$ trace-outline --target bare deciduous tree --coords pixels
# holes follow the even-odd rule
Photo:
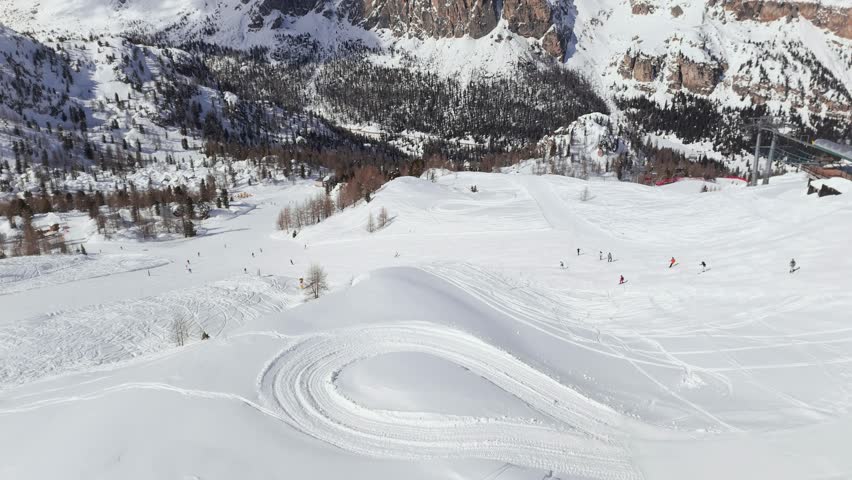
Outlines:
[[[23,246],[23,254],[28,256],[39,255],[41,251],[39,247],[38,235],[32,224],[32,217],[28,214],[22,215],[23,222],[22,226]]]
[[[172,332],[173,339],[177,346],[184,346],[189,339],[190,333],[190,325],[188,320],[183,317],[174,319],[172,326]]]
[[[582,191],[580,195],[580,199],[583,203],[591,199],[591,193],[588,186],[585,186]]]
[[[389,220],[389,214],[386,208],[382,207],[380,210],[378,217],[378,228],[383,228],[388,224]]]
[[[308,289],[307,294],[315,299],[320,297],[321,294],[328,289],[327,274],[321,265],[314,263],[310,267],[306,276],[307,285]]]
[[[371,211],[368,215],[368,221],[367,219],[366,229],[369,233],[373,233],[376,229],[376,227],[374,219],[372,212]]]
[[[290,227],[290,220],[291,216],[289,207],[286,207],[280,211],[276,222],[278,230],[285,231],[289,231]]]

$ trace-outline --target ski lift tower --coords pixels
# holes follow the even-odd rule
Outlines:
[[[779,136],[788,137],[788,133],[793,130],[794,126],[780,117],[764,116],[754,118],[747,127],[757,130],[754,159],[749,184],[751,187],[757,185],[760,175],[760,156],[762,147],[761,143],[764,134],[771,135],[771,140],[768,149],[768,153],[763,175],[762,185],[768,184],[776,151],[777,141]]]
[[[760,177],[760,151],[768,149],[767,160],[763,174],[762,184],[768,184],[773,161],[779,156],[781,161],[787,164],[794,164],[802,167],[810,171],[827,161],[827,159],[842,162],[852,162],[852,155],[831,147],[832,142],[822,141],[811,141],[798,138],[792,133],[796,131],[795,126],[779,117],[759,117],[754,119],[747,126],[757,130],[757,136],[755,148],[755,159],[753,163],[749,185],[756,185]],[[765,135],[771,135],[770,147],[762,147],[761,142]]]

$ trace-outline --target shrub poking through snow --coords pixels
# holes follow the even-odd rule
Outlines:
[[[328,290],[327,274],[321,265],[315,263],[310,266],[308,273],[306,274],[307,296],[316,299],[320,297],[322,293]]]

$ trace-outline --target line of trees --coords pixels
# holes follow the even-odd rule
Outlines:
[[[149,188],[141,192],[133,183],[117,190],[105,193],[100,191],[55,192],[51,195],[28,195],[0,204],[0,214],[6,217],[12,229],[20,232],[12,238],[0,243],[0,250],[5,250],[4,244],[10,242],[9,255],[35,255],[57,252],[65,253],[69,251],[56,226],[53,233],[43,232],[33,227],[32,223],[35,215],[57,212],[86,212],[95,223],[98,232],[108,238],[119,230],[137,228],[142,239],[153,239],[160,233],[178,233],[188,237],[196,236],[196,222],[207,218],[214,202],[219,207],[228,207],[230,202],[227,189],[218,189],[214,177],[208,176],[197,191],[191,191],[186,187]]]
[[[318,223],[331,216],[336,210],[335,205],[328,193],[319,193],[313,197],[304,201],[300,204],[293,207],[287,206],[280,211],[276,221],[277,228],[282,231],[289,232],[292,230],[294,234],[303,227]]]

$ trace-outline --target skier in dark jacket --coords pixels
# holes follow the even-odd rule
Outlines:
[[[791,259],[790,264],[790,273],[793,273],[796,269],[796,263],[795,259]]]

